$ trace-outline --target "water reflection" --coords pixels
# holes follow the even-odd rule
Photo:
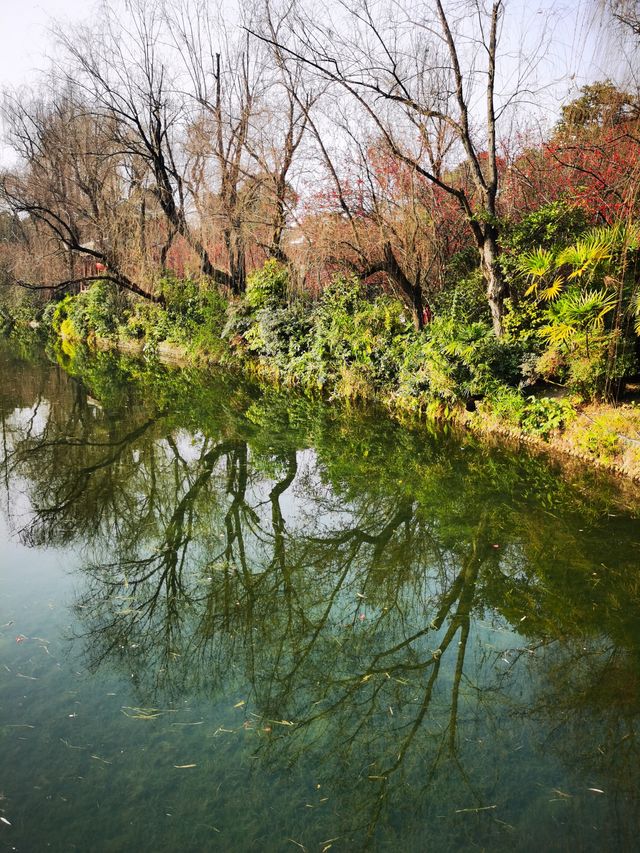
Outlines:
[[[2,471],[6,510],[25,545],[82,549],[83,574],[75,607],[87,665],[94,671],[115,666],[132,675],[141,707],[164,707],[186,696],[229,697],[241,684],[245,727],[258,731],[254,755],[273,775],[287,770],[307,792],[309,809],[295,836],[309,849],[340,848],[466,849],[471,845],[561,850],[579,836],[581,849],[632,848],[638,833],[638,721],[640,712],[638,529],[634,505],[611,484],[590,475],[562,477],[548,465],[523,453],[477,448],[469,439],[406,431],[378,417],[354,411],[343,415],[325,406],[221,378],[205,383],[190,373],[171,374],[154,367],[78,355],[66,374],[42,360],[22,369],[19,385],[5,385],[0,402],[3,444]],[[27,494],[29,507],[15,516],[19,493]]]

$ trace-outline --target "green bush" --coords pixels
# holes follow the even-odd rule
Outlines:
[[[303,305],[296,304],[288,307],[263,308],[255,313],[251,324],[245,334],[245,340],[249,351],[270,360],[281,370],[288,372],[291,366],[291,360],[298,358],[307,350],[313,325],[311,316]]]
[[[587,343],[583,334],[574,338],[571,347],[553,344],[538,358],[536,368],[539,375],[545,379],[560,382],[568,389],[587,401],[600,398],[607,395],[614,396],[626,378],[635,374],[638,364],[633,340],[616,332],[607,332]]]
[[[248,277],[245,298],[248,305],[254,310],[281,305],[286,302],[289,282],[289,277],[287,268],[274,259],[269,259],[264,264],[262,268],[251,273]]]
[[[523,217],[520,221],[507,223],[503,231],[501,241],[501,264],[504,274],[512,289],[517,292],[521,281],[520,270],[520,258],[524,254],[540,248],[551,249],[571,243],[581,236],[587,228],[587,217],[583,209],[567,201],[559,200],[545,205]]]
[[[523,416],[527,407],[527,402],[520,390],[497,384],[490,393],[488,402],[491,413],[501,421],[515,427],[521,426]]]
[[[492,391],[498,381],[517,385],[520,374],[519,367],[522,357],[520,347],[508,341],[497,339],[487,323],[460,324],[448,319],[435,319],[427,329],[425,334],[416,339],[407,349],[399,378],[399,395],[405,398],[414,397],[424,402],[438,400],[450,403],[465,402],[474,397],[481,397]]]
[[[136,299],[132,304],[125,323],[120,328],[120,334],[125,338],[136,340],[143,340],[150,344],[154,345],[169,338],[175,327],[169,315],[163,306],[144,299]]]
[[[356,376],[369,383],[372,391],[393,387],[397,382],[406,346],[416,333],[403,305],[396,299],[383,295],[368,300],[360,283],[354,278],[337,278],[325,291],[313,313],[309,349],[290,368],[304,381],[312,382],[318,387],[332,387],[343,383],[346,375],[349,384],[361,386]]]
[[[111,282],[97,281],[87,290],[75,296],[69,295],[57,303],[50,303],[43,313],[43,322],[50,326],[55,332],[69,338],[85,340],[91,332],[104,337],[114,336],[124,315],[125,300]]]
[[[199,282],[192,279],[180,279],[168,273],[159,283],[159,289],[165,301],[165,309],[170,326],[166,331],[166,338],[174,342],[188,345],[194,343],[196,339],[210,340],[214,336],[220,336],[226,320],[227,302],[217,287],[205,281]]]
[[[616,430],[609,424],[605,418],[596,418],[591,426],[587,429],[578,433],[575,440],[578,447],[606,462],[613,462],[620,449],[620,440]]]
[[[552,432],[563,429],[575,418],[575,410],[569,400],[530,396],[525,398],[521,391],[498,385],[492,390],[488,402],[491,413],[502,421],[520,429],[525,433],[547,439]]]
[[[461,323],[484,322],[490,322],[490,314],[481,271],[478,267],[468,272],[465,276],[450,282],[432,297],[431,304],[435,317],[454,320]]]
[[[565,399],[556,399],[545,397],[537,397],[530,396],[527,400],[520,419],[520,425],[524,432],[547,439],[552,432],[565,428],[575,417],[575,410],[570,401]]]

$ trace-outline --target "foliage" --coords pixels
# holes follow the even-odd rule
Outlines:
[[[588,426],[584,426],[572,436],[577,446],[587,453],[605,462],[613,462],[627,448],[631,448],[632,453],[640,448],[640,411],[636,405],[619,407],[613,410],[595,411],[584,416],[589,422]]]
[[[227,303],[218,289],[205,280],[201,282],[191,279],[182,280],[168,273],[159,281],[159,289],[165,301],[166,322],[164,332],[165,338],[175,343],[190,345],[198,340],[203,344],[214,336],[219,337],[224,326]]]
[[[487,321],[466,319],[484,304],[478,270],[461,282],[439,301],[440,313],[420,332],[416,331],[402,302],[389,296],[368,291],[356,277],[335,277],[315,303],[302,299],[288,300],[288,272],[273,260],[251,275],[245,296],[228,303],[215,291],[195,281],[168,276],[159,283],[165,306],[134,298],[123,311],[110,290],[98,286],[77,297],[68,297],[48,312],[48,321],[68,342],[95,332],[117,334],[143,341],[150,352],[163,340],[187,345],[196,359],[226,360],[232,352],[256,363],[259,370],[285,382],[350,400],[381,396],[399,410],[450,417],[463,406],[472,411],[480,399],[493,415],[524,432],[545,438],[568,424],[574,411],[571,403],[539,394],[526,397],[522,389],[544,379],[559,382],[588,399],[607,392],[635,369],[634,341],[610,326],[609,319],[619,311],[620,291],[612,283],[620,268],[623,244],[633,252],[632,229],[591,230],[566,245],[557,240],[581,227],[583,220],[571,209],[552,206],[529,219],[512,239],[515,247],[542,235],[544,243],[519,255],[520,274],[538,282],[559,270],[564,280],[557,297],[543,298],[542,288],[528,298],[512,300],[503,338],[497,339]],[[121,319],[114,331],[113,315]]]
[[[580,207],[562,200],[556,200],[528,213],[520,221],[507,223],[501,241],[502,248],[501,263],[505,275],[512,287],[518,284],[522,265],[522,257],[540,250],[545,252],[574,241],[586,230],[588,222],[585,213]]]
[[[381,389],[393,387],[399,373],[404,341],[415,333],[403,305],[396,299],[386,296],[369,297],[357,279],[337,277],[326,289],[314,307],[300,300],[287,305],[282,301],[286,290],[286,277],[280,266],[269,260],[260,273],[250,277],[246,298],[231,308],[224,334],[235,348],[243,348],[271,369],[275,369],[284,381],[316,389],[330,390],[349,398],[370,396]]]
[[[377,390],[392,388],[398,378],[403,348],[416,333],[404,307],[397,299],[385,296],[368,299],[357,279],[337,278],[325,291],[313,314],[313,329],[308,352],[292,368],[303,377],[308,377],[320,388],[342,384],[346,396],[366,396]],[[365,382],[372,389],[364,395],[361,381]]]
[[[561,108],[561,119],[557,127],[557,133],[571,133],[588,128],[613,127],[624,123],[637,117],[639,109],[638,100],[630,93],[621,91],[609,79],[585,85],[580,88],[580,96]]]
[[[546,439],[553,433],[566,427],[575,417],[575,409],[570,400],[563,398],[537,397],[533,395],[525,397],[520,390],[508,388],[502,385],[494,389],[488,401],[488,410],[502,422],[520,429],[525,433]]]
[[[114,284],[104,281],[97,281],[87,290],[75,296],[68,295],[58,303],[50,303],[43,316],[43,321],[50,324],[54,331],[66,338],[84,340],[92,333],[105,337],[115,336],[119,321],[124,315],[124,301]]]
[[[540,353],[538,368],[541,377],[562,381],[588,399],[602,394],[611,383],[631,374],[636,367],[632,346],[627,345],[620,330],[624,312],[632,313],[633,276],[639,240],[637,225],[592,229],[568,245],[546,248],[541,246],[521,254],[516,262],[528,285],[526,295],[536,298],[519,306],[520,318],[514,324],[516,333],[521,339],[527,328],[535,332],[532,348]],[[529,322],[522,322],[522,314],[529,313]]]
[[[297,358],[305,352],[312,327],[312,319],[303,305],[297,303],[291,306],[269,308],[263,307],[255,313],[244,337],[248,351],[270,360],[280,369],[286,372],[292,360]]]
[[[10,329],[16,326],[26,326],[31,322],[39,318],[47,304],[42,292],[28,290],[11,284],[3,275],[3,271],[0,265],[0,328]]]
[[[524,432],[539,436],[543,438],[548,438],[549,434],[566,426],[575,416],[575,409],[568,399],[557,399],[546,397],[538,397],[530,396],[523,410],[520,421],[520,425]]]
[[[619,451],[620,445],[620,440],[617,431],[612,427],[607,418],[602,417],[593,421],[592,425],[587,429],[578,434],[576,441],[577,446],[589,453],[592,454],[605,461],[613,461]]]
[[[133,303],[128,313],[126,321],[121,327],[120,331],[122,336],[128,339],[143,340],[153,346],[159,342],[168,339],[174,330],[174,326],[168,313],[161,305],[137,298]]]
[[[248,305],[254,310],[258,310],[283,304],[286,300],[289,281],[287,268],[274,259],[269,259],[264,263],[263,267],[255,271],[248,277],[245,297]]]
[[[483,282],[481,270],[477,267],[463,277],[451,282],[444,288],[436,293],[432,300],[434,315],[465,323],[489,321],[489,312]]]
[[[423,402],[440,401],[450,405],[457,402],[465,402],[474,397],[485,395],[493,389],[497,381],[517,383],[518,370],[521,354],[519,346],[496,338],[488,324],[484,323],[459,324],[450,319],[436,319],[428,328],[426,335],[418,339],[408,348],[399,379],[399,394],[401,398],[415,398]]]

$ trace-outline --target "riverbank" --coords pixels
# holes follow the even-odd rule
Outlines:
[[[191,281],[172,281],[164,287],[165,305],[126,298],[107,282],[97,282],[87,291],[48,305],[41,317],[39,333],[53,337],[68,356],[81,344],[98,350],[109,349],[181,366],[224,367],[270,385],[296,389],[309,397],[347,404],[380,404],[398,421],[408,425],[444,421],[484,437],[493,435],[640,482],[640,406],[632,396],[619,404],[605,402],[613,381],[607,366],[606,340],[590,341],[589,358],[578,349],[563,352],[544,343],[544,334],[515,327],[498,339],[484,320],[465,322],[445,314],[417,330],[402,303],[388,294],[367,291],[354,279],[336,278],[316,300],[291,294],[287,270],[271,261],[250,277],[245,295],[228,299],[216,290]],[[630,388],[635,362],[629,358],[627,376],[616,379],[618,389]],[[564,375],[564,382],[546,380],[549,373]],[[571,372],[563,374],[562,360],[571,360]]]
[[[414,427],[428,420],[451,423],[485,440],[506,442],[512,446],[522,445],[533,451],[558,460],[567,468],[585,465],[640,484],[640,406],[634,403],[615,406],[603,403],[577,405],[567,402],[572,408],[572,416],[567,417],[568,424],[551,430],[544,435],[534,435],[511,424],[495,410],[491,400],[477,402],[475,411],[469,412],[462,406],[454,406],[447,411],[433,410],[429,413],[405,405],[392,394],[369,396],[368,401],[382,405],[392,417],[406,425]],[[152,357],[163,363],[177,367],[193,366],[195,362],[204,367],[224,367],[277,386],[283,386],[282,375],[263,359],[240,359],[229,350],[224,358],[212,358],[210,354],[193,354],[186,346],[162,341],[152,350]],[[89,343],[99,351],[114,351],[139,357],[145,357],[145,342],[100,337],[93,334]],[[328,399],[346,404],[355,402],[354,398],[333,393]],[[536,399],[542,407],[548,398],[541,393]]]

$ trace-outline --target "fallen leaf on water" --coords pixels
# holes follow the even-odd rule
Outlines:
[[[162,710],[154,708],[140,708],[127,706],[123,706],[121,710],[124,715],[133,719],[154,719],[164,714],[171,713],[175,713],[177,709],[170,709]]]
[[[82,750],[86,748],[86,747],[72,745],[66,740],[62,738],[59,740],[69,748],[78,750]]]
[[[467,813],[474,813],[489,810],[493,810],[497,808],[497,805],[493,805],[489,806],[473,808],[466,808],[454,810],[456,814]]]

